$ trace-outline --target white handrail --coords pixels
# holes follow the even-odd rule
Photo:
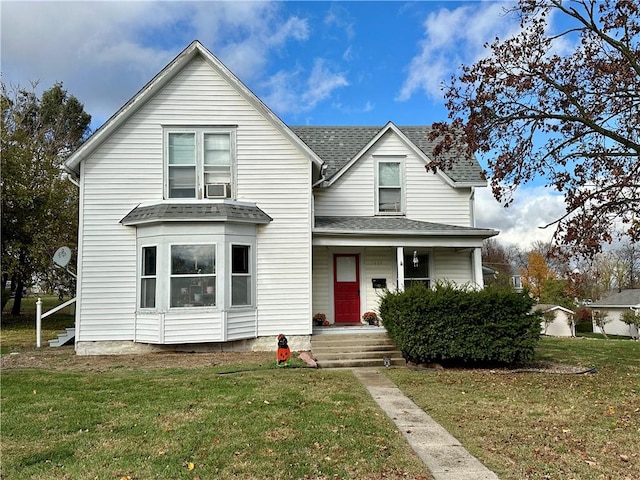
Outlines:
[[[76,302],[77,298],[75,297],[52,309],[43,314],[42,311],[42,301],[40,297],[39,297],[36,303],[36,347],[39,348],[41,347],[41,333],[42,319]]]

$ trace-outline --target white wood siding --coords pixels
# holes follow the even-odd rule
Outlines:
[[[162,317],[156,313],[140,313],[136,315],[135,337],[135,341],[145,343],[160,343],[162,340]]]
[[[221,316],[219,312],[199,312],[195,310],[186,315],[182,312],[170,312],[165,314],[164,325],[164,339],[163,343],[172,344],[214,342],[222,340],[222,334],[223,328]]]
[[[330,287],[332,280],[332,275],[330,267],[331,263],[331,252],[325,247],[314,247],[313,252],[313,288],[312,292],[313,300],[312,315],[319,313],[324,313],[329,321],[333,323],[333,308],[330,302]]]
[[[365,309],[362,313],[365,311],[374,311],[378,313],[379,304],[384,291],[383,289],[373,289],[372,278],[386,278],[387,284],[387,289],[392,291],[396,289],[395,258],[395,249],[379,247],[381,248],[366,248],[364,252],[365,276],[364,274]]]
[[[628,308],[621,308],[623,309],[599,307],[594,306],[593,309],[607,314],[607,319],[609,322],[604,325],[604,332],[608,335],[632,336],[628,325],[621,320],[622,313]],[[596,326],[594,321],[593,328],[594,333],[602,333],[602,330]],[[638,333],[637,328],[633,331],[637,335]]]
[[[119,221],[139,203],[163,199],[163,125],[238,125],[236,138],[238,198],[253,201],[274,219],[270,225],[258,228],[257,253],[257,302],[261,324],[260,335],[309,333],[311,260],[310,221],[310,161],[304,156],[201,58],[197,58],[134,115],[82,164],[82,202],[84,209],[80,227],[83,240],[78,288],[81,292],[78,319],[77,341],[133,340],[136,304],[136,228],[122,226]],[[165,342],[183,343],[216,337],[221,328],[206,315],[193,313],[187,320],[169,315],[165,318]]]
[[[395,133],[388,132],[329,188],[317,191],[315,197],[315,212],[317,216],[371,216],[376,214],[375,196],[375,166],[374,157],[405,155],[404,161],[405,169],[404,175],[405,183],[406,216],[410,219],[462,226],[473,226],[469,199],[472,191],[468,188],[454,189],[439,176],[425,169],[425,162],[405,146]]]
[[[234,312],[227,312],[226,329],[227,334],[226,339],[228,341],[251,338],[255,337],[257,328],[256,323],[256,315],[255,311],[232,311]]]
[[[546,333],[545,330],[545,324],[543,320],[541,323],[541,333],[549,336],[570,337],[574,335],[574,333],[571,327],[570,317],[568,313],[561,310],[555,310],[555,319],[546,328]]]
[[[457,253],[456,249],[447,249],[435,248],[433,255],[433,260],[434,272],[430,273],[434,280],[445,280],[454,282],[460,284],[466,284],[471,282],[473,278],[472,271],[472,262],[471,253],[467,250],[463,250]]]

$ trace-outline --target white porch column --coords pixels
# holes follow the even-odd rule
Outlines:
[[[404,259],[404,251],[403,247],[397,247],[397,266],[398,280],[397,289],[400,291],[404,291],[405,287],[404,269],[403,265]]]
[[[473,277],[476,284],[480,289],[484,288],[484,284],[483,277],[482,267],[481,248],[473,248],[472,260],[473,264]]]

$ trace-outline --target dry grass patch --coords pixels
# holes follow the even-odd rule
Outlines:
[[[538,359],[578,365],[595,365],[598,373],[581,375],[542,373],[511,373],[493,370],[474,370],[416,371],[397,369],[387,372],[397,385],[429,414],[443,425],[502,479],[573,479],[578,480],[607,479],[636,479],[640,470],[640,454],[636,447],[640,432],[640,342],[543,338]]]

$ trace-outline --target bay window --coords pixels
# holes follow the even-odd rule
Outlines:
[[[215,245],[171,245],[170,275],[170,307],[174,307],[216,306],[216,280]]]

